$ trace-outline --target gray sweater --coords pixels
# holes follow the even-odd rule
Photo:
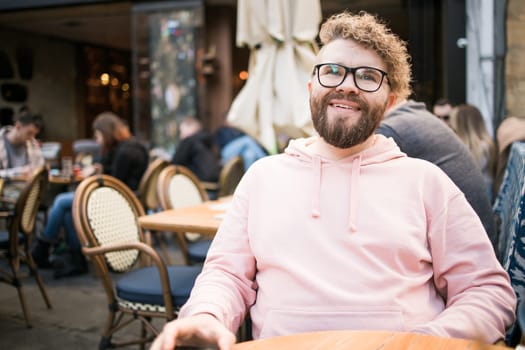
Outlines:
[[[381,123],[376,132],[387,137],[392,137],[404,153],[411,157],[423,159],[432,162],[442,169],[462,191],[469,202],[480,218],[494,247],[496,240],[496,232],[493,214],[483,175],[476,165],[472,156],[466,147],[450,128],[427,110],[425,104],[409,100],[404,104],[389,112]]]

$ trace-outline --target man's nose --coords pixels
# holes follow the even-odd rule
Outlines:
[[[351,73],[349,71],[344,80],[337,88],[337,90],[342,91],[348,92],[352,92],[357,94],[359,91],[355,83],[353,74]]]

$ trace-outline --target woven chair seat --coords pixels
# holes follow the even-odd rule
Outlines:
[[[116,287],[117,295],[121,300],[125,300],[132,303],[147,304],[154,306],[164,306],[161,284],[159,275],[155,267],[147,267],[129,272],[116,282]],[[168,272],[170,283],[172,299],[174,307],[179,307],[187,301],[194,283],[196,276],[201,272],[201,266],[196,265],[194,266],[168,266]]]

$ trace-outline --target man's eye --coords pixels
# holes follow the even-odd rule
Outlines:
[[[325,66],[325,68],[323,72],[323,74],[328,75],[339,75],[341,74],[341,70],[340,67],[336,66]]]
[[[377,73],[373,72],[360,72],[359,76],[358,77],[359,79],[368,81],[377,82],[379,81],[380,77]]]

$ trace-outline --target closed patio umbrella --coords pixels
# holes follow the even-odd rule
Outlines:
[[[246,46],[250,47],[249,77],[245,85],[234,100],[227,116],[229,123],[242,129],[256,138],[272,153],[276,151],[276,130],[281,129],[296,130],[303,134],[312,134],[312,129],[308,99],[307,83],[311,74],[317,48],[315,41],[321,19],[321,8],[319,0],[238,0],[237,38],[236,42],[238,46]]]

